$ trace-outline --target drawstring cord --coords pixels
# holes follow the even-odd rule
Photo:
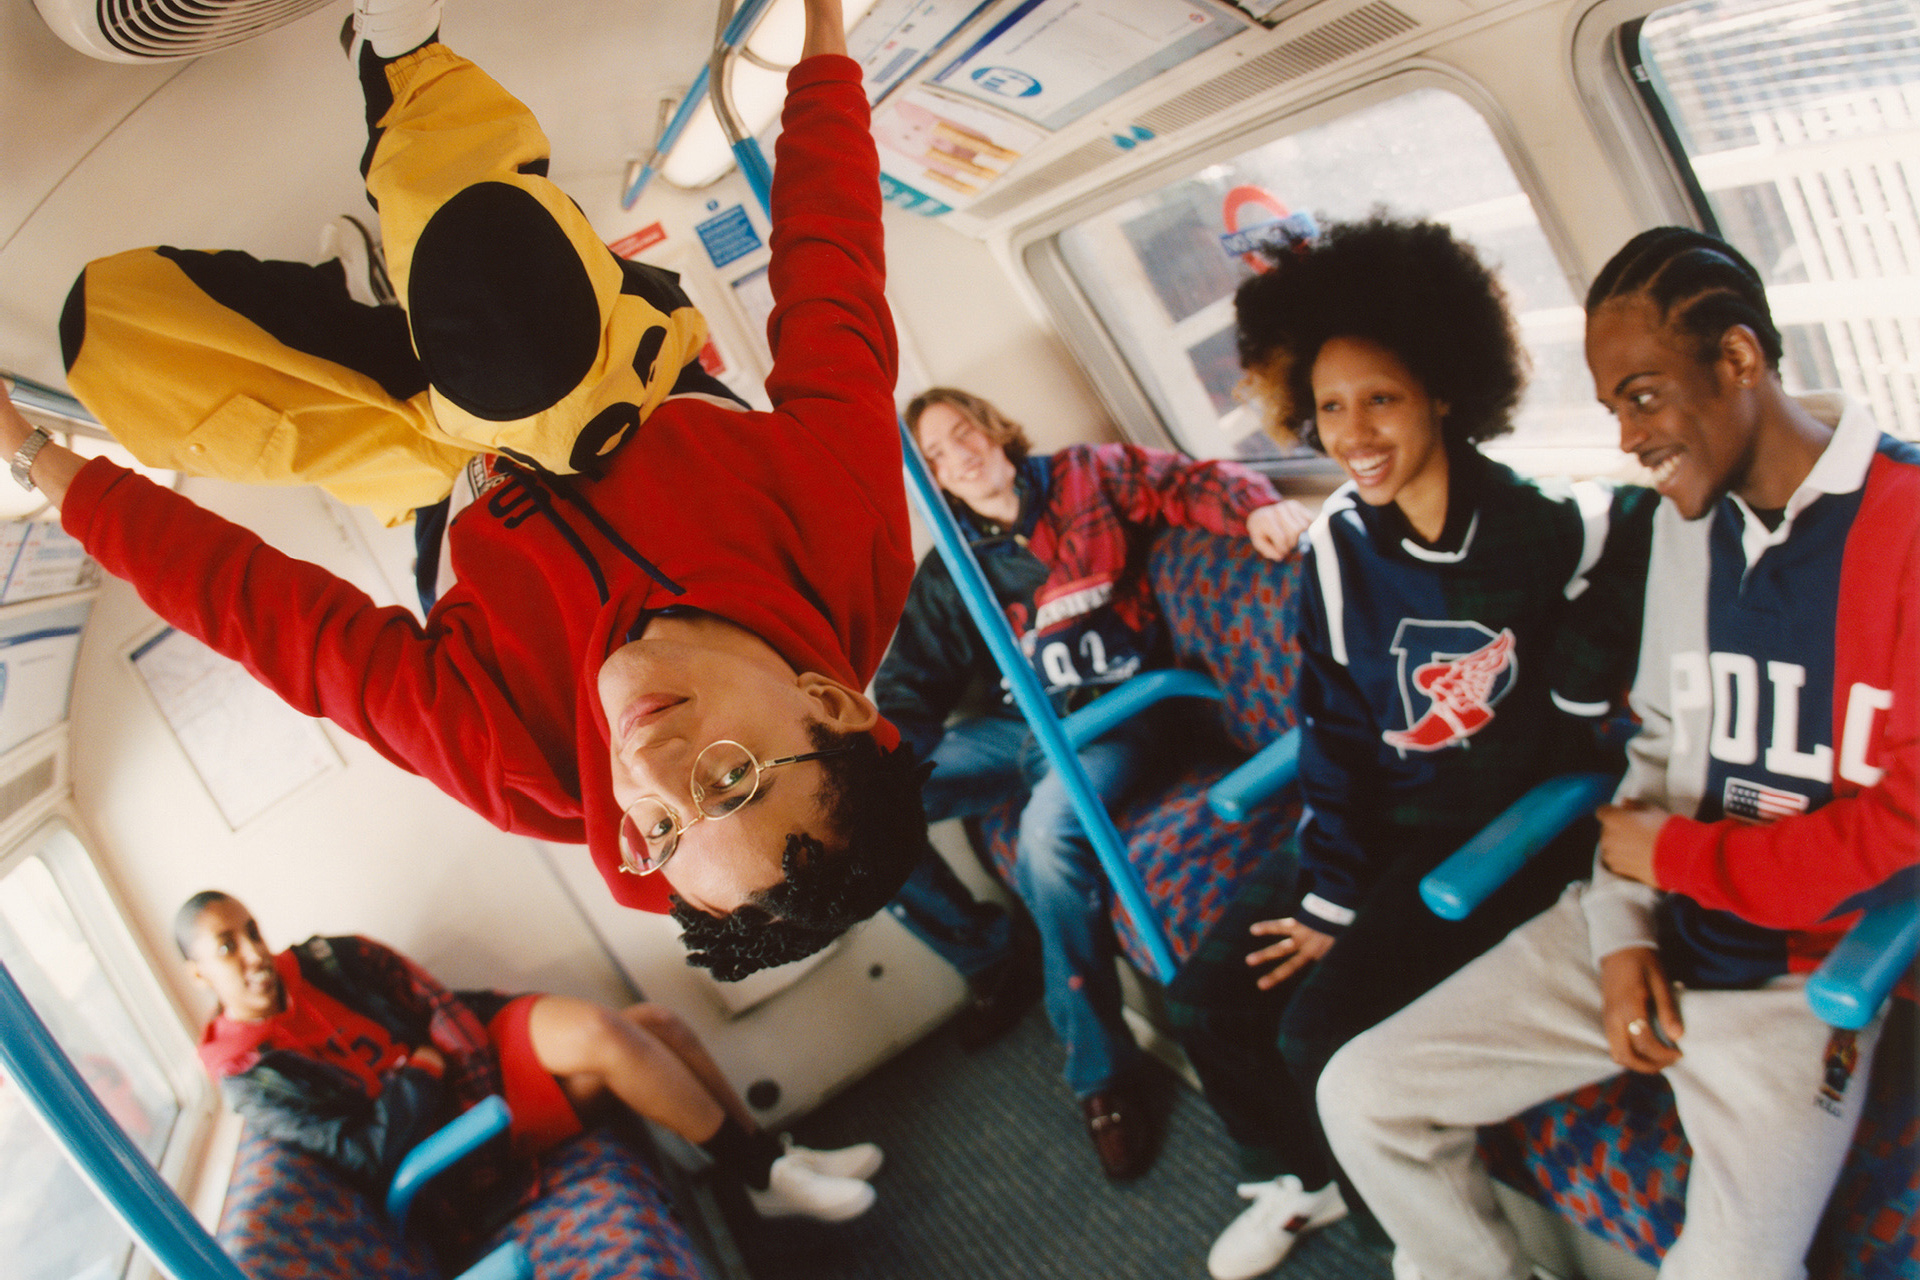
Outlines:
[[[575,492],[565,478],[547,472],[529,458],[512,454],[502,454],[502,468],[509,482],[489,498],[489,510],[511,530],[538,511],[562,536],[591,574],[600,604],[609,603],[610,592],[602,569],[582,538],[553,507],[553,492],[583,512],[591,524],[625,557],[661,587],[674,595],[684,595],[686,590],[633,548],[594,508]],[[531,510],[516,510],[530,504]]]

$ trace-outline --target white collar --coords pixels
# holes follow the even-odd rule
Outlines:
[[[1867,407],[1838,393],[1817,392],[1794,396],[1796,402],[1818,420],[1834,428],[1833,435],[1812,468],[1790,498],[1778,527],[1770,531],[1738,494],[1731,495],[1743,520],[1742,545],[1749,570],[1765,551],[1786,541],[1797,515],[1821,496],[1851,493],[1861,488],[1878,446],[1880,433]]]

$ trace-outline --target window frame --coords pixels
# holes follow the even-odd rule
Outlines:
[[[1454,66],[1424,57],[1404,59],[1365,80],[1296,102],[1206,138],[1124,178],[1061,205],[1011,230],[1007,239],[1009,256],[1019,267],[1074,360],[1084,370],[1123,438],[1143,445],[1185,451],[1171,424],[1164,422],[1106,326],[1072,276],[1057,237],[1070,226],[1124,202],[1188,178],[1208,166],[1420,88],[1436,88],[1455,95],[1484,120],[1536,215],[1543,236],[1577,300],[1586,290],[1573,240],[1501,104],[1483,85]],[[1317,455],[1311,458],[1249,461],[1245,464],[1270,475],[1327,479],[1338,474],[1333,463]]]
[[[155,1165],[160,1177],[189,1204],[207,1153],[208,1140],[219,1113],[218,1098],[198,1059],[197,1046],[188,1031],[186,1015],[161,977],[153,958],[135,935],[127,911],[101,867],[98,855],[78,815],[64,799],[25,825],[0,847],[0,879],[11,873],[30,857],[38,857],[64,898],[84,938],[180,1104],[179,1116]],[[136,1238],[124,1276],[128,1280],[159,1280],[162,1274]],[[71,846],[52,839],[60,831],[72,838]]]
[[[1576,18],[1571,45],[1571,70],[1576,92],[1587,113],[1596,141],[1611,163],[1641,226],[1678,225],[1709,231],[1715,223],[1690,167],[1681,160],[1664,111],[1635,80],[1623,44],[1629,36],[1637,42],[1641,22],[1675,0],[1599,0]]]

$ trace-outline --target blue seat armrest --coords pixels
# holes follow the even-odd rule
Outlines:
[[[529,1256],[518,1241],[508,1240],[458,1276],[456,1280],[534,1280],[534,1270]]]
[[[1251,810],[1265,800],[1293,784],[1298,772],[1302,731],[1296,725],[1215,783],[1208,791],[1208,805],[1215,815],[1226,823],[1244,822]]]
[[[1152,704],[1174,697],[1194,697],[1218,700],[1223,696],[1215,683],[1204,674],[1194,671],[1168,668],[1146,672],[1133,677],[1088,705],[1061,719],[1061,726],[1071,746],[1078,751]]]
[[[1822,963],[1807,983],[1806,996],[1810,1007],[1821,1020],[1835,1027],[1857,1030],[1867,1026],[1920,951],[1920,902],[1904,891],[1868,909]]]
[[[512,1116],[503,1098],[493,1094],[416,1145],[402,1161],[388,1189],[386,1201],[387,1216],[398,1227],[403,1227],[413,1200],[426,1184],[466,1156],[509,1128]]]
[[[1565,774],[1538,784],[1496,817],[1423,879],[1420,886],[1421,899],[1436,915],[1449,920],[1464,919],[1529,860],[1577,820],[1590,813],[1610,796],[1616,783],[1610,775],[1595,773]]]

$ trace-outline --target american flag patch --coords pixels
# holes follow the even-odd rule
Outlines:
[[[1809,804],[1808,796],[1742,779],[1727,778],[1723,795],[1723,810],[1728,816],[1758,823],[1764,823],[1805,813]]]

